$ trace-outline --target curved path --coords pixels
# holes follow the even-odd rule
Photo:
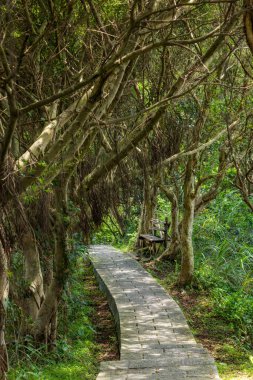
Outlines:
[[[195,341],[190,331],[184,316],[177,304],[153,278],[142,268],[140,264],[129,255],[121,252],[110,246],[95,245],[90,247],[89,255],[102,290],[106,292],[110,306],[116,321],[120,343],[120,361],[102,362],[97,380],[184,380],[198,380],[219,379],[218,373],[213,360],[205,349]]]

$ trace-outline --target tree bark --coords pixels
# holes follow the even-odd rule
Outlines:
[[[25,294],[23,302],[23,318],[22,322],[21,331],[22,335],[30,334],[31,322],[35,322],[37,318],[40,307],[44,298],[43,282],[43,278],[40,263],[40,259],[38,250],[34,235],[30,228],[26,226],[26,230],[22,233],[21,242],[23,250],[24,258],[24,262],[25,274],[24,276],[26,285]]]
[[[253,54],[253,0],[244,0],[244,6],[245,10],[244,17],[244,30],[247,42],[250,49]]]
[[[50,285],[47,290],[44,302],[43,302],[39,311],[38,316],[33,328],[33,333],[37,342],[48,341],[50,330],[50,323],[55,320],[53,319],[56,312],[58,303],[62,294],[63,289],[67,279],[68,271],[67,242],[66,243],[67,227],[67,223],[66,196],[67,195],[62,193],[68,189],[60,182],[55,192],[56,196],[56,204],[55,227],[55,250],[54,261],[55,269],[54,276]]]
[[[176,194],[168,189],[161,185],[160,184],[160,188],[164,193],[171,203],[171,241],[167,249],[158,257],[156,261],[160,261],[165,259],[167,258],[171,260],[175,260],[175,259],[178,255],[180,251],[180,240],[179,225],[179,221],[178,200]]]
[[[181,251],[182,255],[181,264],[181,271],[179,276],[178,283],[183,286],[191,283],[193,275],[194,269],[194,257],[192,241],[193,224],[194,216],[194,206],[195,202],[194,189],[194,173],[193,175],[194,158],[190,157],[188,161],[186,169],[185,179],[184,184],[184,212],[182,221],[181,238]]]
[[[48,341],[49,349],[52,350],[55,348],[56,344],[57,337],[58,319],[58,304],[59,303],[55,302],[55,307],[54,307],[50,323],[50,330],[48,336]]]
[[[152,178],[150,178],[147,168],[144,167],[144,173],[143,196],[143,200],[140,220],[139,223],[136,245],[137,248],[139,244],[139,235],[141,234],[148,233],[150,228],[150,222],[154,215],[156,204],[157,190],[154,185],[153,182]]]

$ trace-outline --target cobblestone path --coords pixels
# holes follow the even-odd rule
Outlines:
[[[95,245],[90,247],[89,254],[97,277],[101,287],[106,293],[116,321],[120,343],[120,361],[101,362],[98,380],[175,380],[197,380],[220,379],[213,359],[203,347],[195,341],[190,331],[184,316],[177,304],[153,278],[142,268],[140,264],[129,255],[124,254],[110,246]]]

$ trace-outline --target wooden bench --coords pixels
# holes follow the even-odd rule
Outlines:
[[[139,242],[142,249],[145,245],[149,247],[153,253],[154,255],[156,252],[156,245],[159,244],[163,244],[165,249],[167,248],[168,240],[170,240],[168,235],[168,231],[170,224],[168,221],[167,217],[164,222],[160,221],[157,219],[152,219],[151,222],[149,230],[150,230],[151,234],[140,234],[139,237]],[[160,236],[156,236],[157,232],[159,232]]]

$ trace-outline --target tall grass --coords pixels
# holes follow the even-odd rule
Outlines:
[[[55,349],[49,353],[45,344],[38,348],[34,346],[33,342],[26,341],[25,344],[15,339],[9,348],[11,369],[8,375],[8,380],[77,380],[81,379],[88,380],[95,380],[98,370],[98,364],[97,357],[98,347],[95,341],[95,336],[90,317],[93,310],[91,306],[92,295],[89,288],[85,284],[85,275],[88,270],[84,264],[84,260],[86,248],[76,237],[72,242],[73,249],[70,255],[71,270],[72,274],[66,287],[64,293],[63,298],[60,304],[59,323],[59,334]],[[12,309],[9,314],[10,322],[15,326],[15,318],[17,315],[17,310]],[[12,329],[9,333],[9,341],[12,337]]]
[[[196,263],[196,270],[195,275],[198,285],[204,289],[209,290],[214,301],[214,313],[227,321],[233,329],[235,336],[244,344],[249,346],[253,345],[253,229],[253,213],[249,210],[241,199],[237,192],[232,191],[228,193],[223,192],[217,198],[204,212],[196,218],[194,228],[194,243]]]

